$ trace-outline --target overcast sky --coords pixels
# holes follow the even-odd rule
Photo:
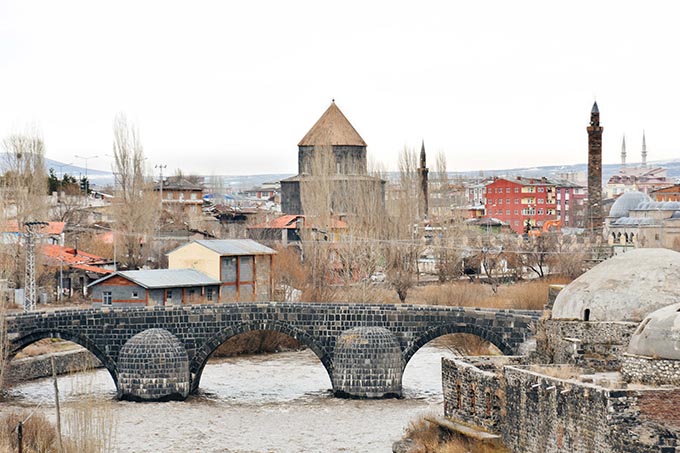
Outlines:
[[[0,7],[0,137],[36,124],[45,139],[48,158],[85,165],[73,155],[100,157],[88,160],[91,168],[110,169],[113,117],[121,111],[138,124],[148,161],[193,173],[214,174],[297,173],[297,143],[334,99],[368,145],[369,158],[396,169],[398,152],[406,146],[417,147],[424,138],[432,169],[436,152],[445,151],[450,171],[587,162],[587,124],[593,100],[597,99],[604,128],[604,162],[619,163],[622,134],[626,134],[629,162],[639,161],[642,130],[646,130],[649,160],[680,158],[680,59],[678,55],[680,6],[671,2],[586,1],[582,2],[462,1],[427,2],[309,1],[119,1],[114,2],[2,0]]]

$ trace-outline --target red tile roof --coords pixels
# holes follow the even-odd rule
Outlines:
[[[102,257],[69,247],[65,247],[58,245],[48,244],[41,246],[41,252],[53,263],[59,263],[59,261],[70,267],[102,274],[107,274],[113,271],[95,266],[100,265],[108,264],[109,260]]]

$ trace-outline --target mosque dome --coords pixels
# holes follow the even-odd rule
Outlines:
[[[642,322],[631,338],[628,350],[628,353],[636,355],[652,357],[656,359],[680,360],[680,302],[657,310],[648,315]]]
[[[648,249],[635,249],[613,257],[599,264],[569,284],[558,295],[553,306],[552,319],[564,319],[594,321],[618,321],[639,322],[648,314],[658,309],[677,302],[680,291],[680,253],[666,249]]]
[[[617,218],[622,217],[627,217],[631,209],[635,209],[641,202],[649,202],[653,200],[648,195],[641,192],[636,191],[634,192],[627,192],[620,196],[613,204],[610,210],[609,217],[613,217]]]

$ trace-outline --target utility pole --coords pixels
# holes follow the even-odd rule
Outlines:
[[[98,155],[88,156],[84,156],[74,155],[74,157],[80,159],[84,159],[85,161],[85,179],[86,183],[85,190],[85,194],[87,197],[88,193],[89,186],[88,173],[88,160],[100,157]]]
[[[160,197],[160,206],[162,212],[163,196],[163,170],[168,166],[164,164],[158,164],[154,167],[159,169],[159,173],[160,173],[159,177]]]
[[[25,284],[24,311],[27,312],[34,311],[36,303],[36,286],[35,263],[35,239],[41,227],[49,225],[47,222],[35,221],[25,223],[26,232],[26,261]]]

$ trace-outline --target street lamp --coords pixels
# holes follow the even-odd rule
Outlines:
[[[86,183],[85,192],[86,196],[88,191],[89,186],[88,173],[88,160],[100,157],[98,155],[88,156],[84,156],[74,155],[74,157],[80,159],[84,159],[85,161],[85,177]]]

